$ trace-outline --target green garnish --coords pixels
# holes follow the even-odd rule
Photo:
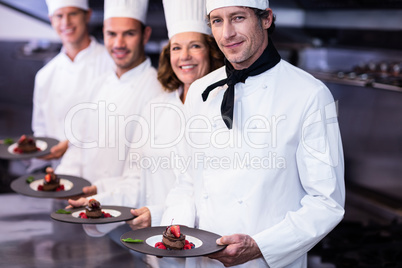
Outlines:
[[[33,176],[29,176],[26,180],[27,183],[31,183],[35,180]]]
[[[71,211],[67,211],[63,209],[59,209],[54,213],[61,214],[71,214],[72,212]]]
[[[125,238],[127,239],[122,239],[123,242],[132,243],[141,243],[145,241],[140,239],[139,239]]]
[[[14,143],[14,140],[10,138],[5,138],[3,141],[4,144],[6,145],[10,145]]]

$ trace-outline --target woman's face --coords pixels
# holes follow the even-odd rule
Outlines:
[[[193,32],[187,32],[174,35],[170,40],[170,59],[173,70],[176,75],[183,83],[185,90],[196,80],[207,74],[210,70],[209,54],[209,50],[204,37],[201,33]]]

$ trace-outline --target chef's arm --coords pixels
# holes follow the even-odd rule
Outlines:
[[[38,78],[39,74],[37,74],[35,78],[35,83],[33,97],[33,102],[32,123],[32,129],[34,136],[38,137],[42,137],[46,136],[46,123],[45,119],[43,106],[42,102],[46,99],[42,94],[43,90],[39,82],[40,79]]]
[[[306,119],[303,126],[302,137],[296,152],[296,159],[301,184],[306,194],[300,201],[301,207],[294,211],[289,211],[279,223],[253,236],[259,247],[266,261],[271,268],[278,267],[283,267],[295,261],[302,256],[321,240],[325,236],[342,220],[344,213],[345,190],[344,179],[344,164],[342,144],[336,116],[336,108],[334,102],[320,109],[313,109],[319,105],[311,105]]]

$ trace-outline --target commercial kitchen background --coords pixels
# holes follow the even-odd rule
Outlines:
[[[277,17],[277,28],[272,37],[283,58],[311,73],[328,85],[338,103],[338,113],[345,154],[347,198],[345,219],[331,234],[312,250],[309,267],[402,267],[402,230],[401,226],[402,212],[402,70],[402,0],[272,0],[270,4]],[[130,254],[105,238],[88,238],[79,227],[61,223],[57,226],[64,231],[45,232],[42,228],[54,228],[55,224],[48,216],[54,205],[48,200],[29,198],[13,193],[9,187],[10,182],[22,174],[19,164],[0,159],[0,266],[15,267],[71,267],[82,261],[88,267],[109,267],[115,264],[132,262]],[[45,0],[0,0],[0,139],[32,133],[31,126],[32,98],[35,73],[60,50],[59,40],[49,23]],[[145,49],[156,68],[160,49],[168,41],[161,0],[150,0],[147,22],[153,29],[151,40]],[[103,0],[90,0],[90,5],[94,12],[90,25],[91,34],[102,42]],[[60,256],[62,250],[77,252],[68,258]],[[104,245],[94,250],[89,249],[93,243]],[[101,262],[94,260],[96,254],[101,254]],[[71,235],[80,241],[73,242],[73,238],[62,240]],[[21,214],[10,211],[13,205]],[[30,203],[36,203],[36,208],[29,208]]]

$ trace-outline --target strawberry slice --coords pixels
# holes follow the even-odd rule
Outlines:
[[[180,226],[178,225],[175,225],[171,226],[171,233],[177,238],[181,237],[180,236]]]
[[[18,143],[21,143],[23,141],[27,138],[26,135],[22,135],[19,140]]]
[[[49,183],[51,180],[51,175],[50,174],[46,174],[45,177],[45,181]]]

